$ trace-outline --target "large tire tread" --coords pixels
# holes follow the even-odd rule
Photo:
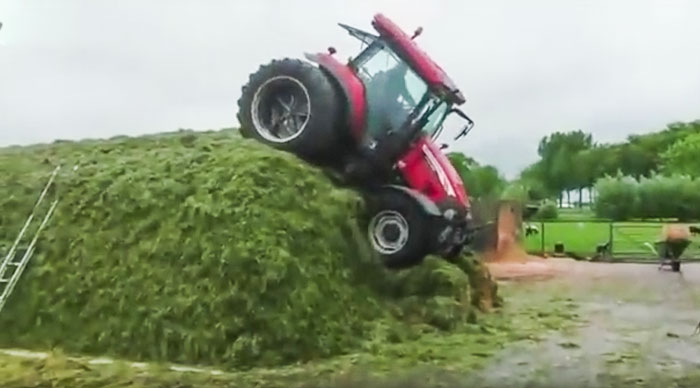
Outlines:
[[[306,159],[321,161],[337,156],[337,150],[340,137],[338,132],[344,129],[339,126],[345,123],[344,110],[341,94],[334,83],[321,68],[300,59],[274,59],[268,64],[260,66],[258,70],[250,75],[247,84],[242,87],[238,106],[239,110],[237,116],[240,126],[240,132],[243,137],[255,139],[275,148],[293,153]],[[308,92],[311,106],[309,121],[303,131],[298,137],[283,143],[270,142],[259,134],[254,126],[251,112],[254,96],[259,87],[268,79],[281,75],[285,75],[295,79],[304,85]]]
[[[382,255],[377,252],[381,257],[384,266],[390,269],[402,269],[418,265],[422,262],[426,255],[430,254],[430,225],[428,217],[416,200],[404,193],[390,189],[381,191],[372,196],[368,205],[369,212],[367,222],[363,223],[368,234],[370,233],[368,228],[370,224],[369,220],[376,214],[383,210],[394,210],[400,213],[406,220],[409,226],[409,234],[408,241],[404,247],[399,251],[391,255]]]

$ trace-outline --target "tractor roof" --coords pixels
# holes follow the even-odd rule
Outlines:
[[[439,65],[432,60],[424,51],[420,49],[413,39],[408,35],[396,24],[381,13],[375,16],[372,23],[373,27],[377,30],[381,37],[387,40],[397,54],[402,57],[419,76],[424,79],[431,89],[435,90],[440,93],[444,93],[445,97],[454,103],[461,104],[465,102],[464,97],[455,84]]]

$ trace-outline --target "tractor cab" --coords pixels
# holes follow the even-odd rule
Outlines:
[[[444,71],[419,49],[413,40],[423,31],[420,27],[411,38],[385,16],[378,14],[372,23],[379,34],[377,35],[343,24],[338,24],[366,46],[357,56],[351,59],[349,65],[364,85],[367,104],[365,135],[371,139],[375,139],[393,131],[407,131],[406,136],[412,139],[416,135],[424,135],[436,141],[442,131],[444,122],[449,114],[454,113],[463,118],[467,123],[454,140],[464,137],[474,124],[461,110],[454,107],[465,102],[464,97]]]
[[[437,204],[450,203],[456,199],[459,208],[469,207],[468,196],[459,175],[436,143],[448,115],[455,113],[467,122],[454,139],[466,136],[473,126],[473,121],[455,106],[465,103],[463,95],[447,75],[413,40],[421,33],[420,27],[411,37],[381,13],[374,17],[372,24],[379,34],[374,34],[343,24],[339,25],[366,45],[358,55],[349,61],[348,66],[360,81],[364,92],[366,112],[361,142],[364,146],[373,150],[377,166],[393,165],[400,173],[404,184],[417,190]]]

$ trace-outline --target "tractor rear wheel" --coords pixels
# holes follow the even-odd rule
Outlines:
[[[372,197],[369,206],[369,221],[367,225],[367,231],[370,244],[372,248],[382,259],[384,265],[388,268],[397,269],[410,267],[421,263],[425,256],[429,253],[430,223],[428,216],[414,199],[403,193],[392,190],[385,190]]]
[[[259,70],[250,76],[249,81],[243,88],[241,97],[238,101],[239,110],[238,115],[242,136],[255,139],[274,148],[290,152],[304,158],[320,161],[333,155],[338,141],[338,123],[342,122],[343,111],[339,93],[332,82],[322,69],[300,60],[286,59],[273,61],[267,65],[261,66]]]

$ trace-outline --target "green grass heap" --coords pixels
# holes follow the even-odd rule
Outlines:
[[[428,260],[425,266],[396,274],[383,269],[373,260],[357,228],[359,198],[354,193],[334,187],[320,172],[289,155],[238,137],[235,132],[181,133],[103,141],[62,142],[41,146],[0,149],[0,248],[3,255],[24,221],[54,165],[61,164],[57,192],[61,203],[43,234],[33,259],[0,318],[0,346],[44,349],[58,346],[66,351],[149,360],[243,366],[276,365],[342,354],[362,349],[377,341],[399,341],[419,329],[452,329],[474,318],[473,305],[480,303],[469,293],[476,266],[461,269],[438,260]]]

